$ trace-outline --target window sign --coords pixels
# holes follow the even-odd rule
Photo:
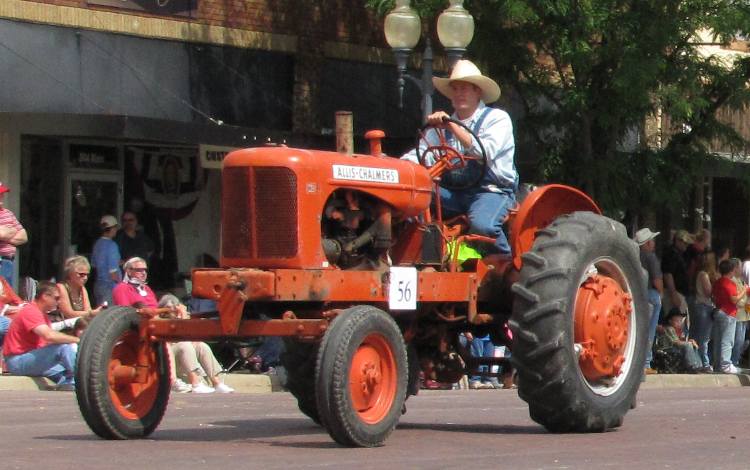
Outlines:
[[[112,170],[120,170],[118,148],[113,146],[81,144],[71,144],[69,150],[69,163],[72,168],[83,169]]]
[[[198,9],[199,0],[87,0],[87,5],[96,5],[148,12],[154,14],[168,16],[174,15],[185,16],[191,16],[191,13]]]
[[[199,147],[200,160],[203,168],[212,169],[221,169],[223,160],[229,152],[237,149],[234,147],[218,146],[201,144]]]

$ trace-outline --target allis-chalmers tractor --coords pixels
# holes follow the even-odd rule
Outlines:
[[[420,161],[435,161],[430,168],[381,154],[382,131],[369,131],[370,155],[355,155],[272,146],[234,151],[224,160],[220,268],[192,270],[192,296],[217,301],[217,312],[189,319],[173,318],[166,309],[114,307],[93,318],[80,343],[76,376],[78,404],[86,421],[95,434],[107,439],[139,438],[153,433],[165,413],[170,391],[170,372],[166,342],[188,340],[245,340],[252,337],[277,336],[285,338],[284,364],[288,373],[287,386],[303,413],[326,429],[333,439],[344,446],[382,446],[405,410],[405,400],[419,390],[419,376],[452,384],[481,365],[500,365],[504,358],[473,358],[459,340],[461,333],[490,334],[494,344],[508,345],[517,374],[519,396],[529,404],[531,418],[553,432],[599,432],[619,426],[634,400],[642,377],[649,306],[638,251],[621,224],[604,217],[590,197],[571,187],[551,184],[532,191],[510,214],[506,222],[513,257],[490,254],[466,258],[458,255],[467,244],[487,253],[495,240],[468,233],[466,216],[444,221],[436,193],[437,185],[450,185],[447,175],[470,165],[481,179],[488,157],[466,155],[449,146],[440,128],[441,143],[421,151]]]

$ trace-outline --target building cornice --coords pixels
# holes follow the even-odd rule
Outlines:
[[[168,18],[140,16],[132,14],[56,5],[18,0],[1,0],[0,5],[0,19],[4,19],[57,26],[116,33],[148,38],[220,45],[288,53],[296,53],[298,38],[292,35],[253,31]]]

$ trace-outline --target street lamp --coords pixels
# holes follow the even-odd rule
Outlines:
[[[407,73],[407,62],[410,54],[419,41],[422,27],[421,20],[417,12],[410,7],[410,0],[396,0],[396,6],[386,16],[384,26],[386,40],[392,49],[395,57],[399,75],[398,81],[399,95],[399,107],[403,107],[403,94],[406,79],[411,80],[419,89],[422,95],[422,116],[425,122],[428,115],[432,113],[432,94],[434,90],[432,83],[433,67],[433,55],[429,33],[425,39],[425,47],[422,58],[422,76],[420,81]],[[439,15],[437,22],[437,32],[439,41],[446,51],[450,68],[462,57],[473,36],[474,30],[474,19],[463,6],[463,0],[450,0],[450,6]]]

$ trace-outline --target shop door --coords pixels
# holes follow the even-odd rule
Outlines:
[[[118,220],[121,212],[121,183],[119,175],[95,175],[71,174],[68,196],[71,208],[69,229],[70,231],[69,254],[81,254],[90,258],[93,245],[100,235],[99,222],[102,216],[108,214],[114,215]]]
[[[63,231],[63,248],[61,259],[77,254],[83,255],[90,259],[93,245],[100,236],[99,221],[103,215],[110,214],[119,219],[122,209],[122,166],[121,147],[112,144],[95,142],[68,142],[66,148],[68,167],[65,190],[65,203]]]

